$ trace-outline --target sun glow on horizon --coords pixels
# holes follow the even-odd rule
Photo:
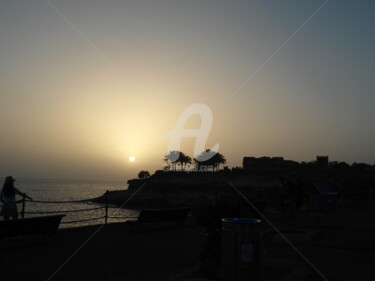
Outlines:
[[[130,156],[129,159],[130,162],[134,162],[135,161],[135,157],[134,156]]]

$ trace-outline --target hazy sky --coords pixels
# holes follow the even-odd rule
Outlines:
[[[329,155],[331,160],[375,163],[375,109],[374,55],[375,45],[375,3],[371,1],[318,0],[198,1],[158,1],[28,0],[22,1],[0,0],[0,176],[9,174],[20,177],[129,179],[142,169],[153,171],[162,167],[162,159],[168,148],[168,140],[159,136],[172,129],[183,110],[193,103],[205,103],[212,111],[213,123],[206,147],[219,143],[221,153],[226,156],[229,166],[241,166],[243,156],[278,156],[299,161],[312,161],[318,155]],[[182,150],[193,157],[194,139],[185,137],[182,141]],[[200,128],[199,116],[193,116],[186,126],[190,128]],[[129,156],[135,156],[136,162],[129,162]]]

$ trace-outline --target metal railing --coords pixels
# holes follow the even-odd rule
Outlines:
[[[102,219],[104,219],[104,223],[107,224],[108,222],[108,218],[120,218],[120,217],[109,217],[108,214],[109,202],[108,197],[109,191],[107,190],[104,195],[105,199],[105,204],[102,206],[91,208],[86,208],[75,210],[69,210],[47,211],[26,211],[26,202],[31,203],[54,204],[60,204],[79,203],[83,203],[88,202],[92,199],[81,200],[59,201],[53,201],[31,200],[26,200],[26,197],[24,197],[20,200],[15,203],[18,204],[22,204],[21,210],[20,214],[22,219],[24,219],[26,214],[48,214],[69,213],[88,212],[97,210],[104,209],[104,216],[100,216],[88,219],[76,220],[61,222],[61,224],[69,224],[83,222],[92,221]],[[121,217],[122,218],[126,217]]]

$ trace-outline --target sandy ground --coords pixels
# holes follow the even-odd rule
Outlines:
[[[184,270],[195,263],[200,249],[201,234],[198,228],[188,226],[179,228],[129,231],[129,227],[122,224],[105,226],[86,244],[84,248],[63,267],[51,280],[166,280],[175,274]],[[9,241],[7,242],[14,244],[9,248],[1,250],[1,280],[48,280],[94,232],[98,230],[99,226],[62,230],[56,235],[55,240],[42,243],[39,237]]]
[[[153,226],[135,229],[123,224],[108,225],[99,230],[100,226],[95,226],[60,230],[54,240],[42,241],[41,237],[20,238],[3,241],[0,245],[1,281],[16,280],[147,280],[215,280],[208,272],[193,273],[189,270],[199,262],[198,258],[202,241],[202,233],[200,228],[191,223],[179,227],[166,226],[161,228]],[[271,234],[264,237],[267,256],[262,259],[261,280],[338,280],[342,281],[351,280],[375,280],[375,222],[375,210],[371,209],[359,211],[348,211],[344,217],[336,214],[331,217],[325,217],[320,228],[315,225],[315,218],[309,214],[299,215],[292,230],[284,232],[285,237],[297,248],[298,252],[281,236],[273,231],[269,225],[264,224],[263,231]],[[277,226],[282,229],[281,217],[269,214],[269,218]],[[73,258],[69,259],[76,250],[93,234],[98,231]]]

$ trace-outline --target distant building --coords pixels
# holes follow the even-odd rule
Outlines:
[[[291,171],[298,167],[300,163],[290,160],[286,160],[282,157],[262,157],[258,158],[254,157],[243,157],[243,170],[248,173],[274,173]]]
[[[319,168],[328,168],[329,162],[329,157],[327,156],[317,156],[316,159],[316,166]]]

